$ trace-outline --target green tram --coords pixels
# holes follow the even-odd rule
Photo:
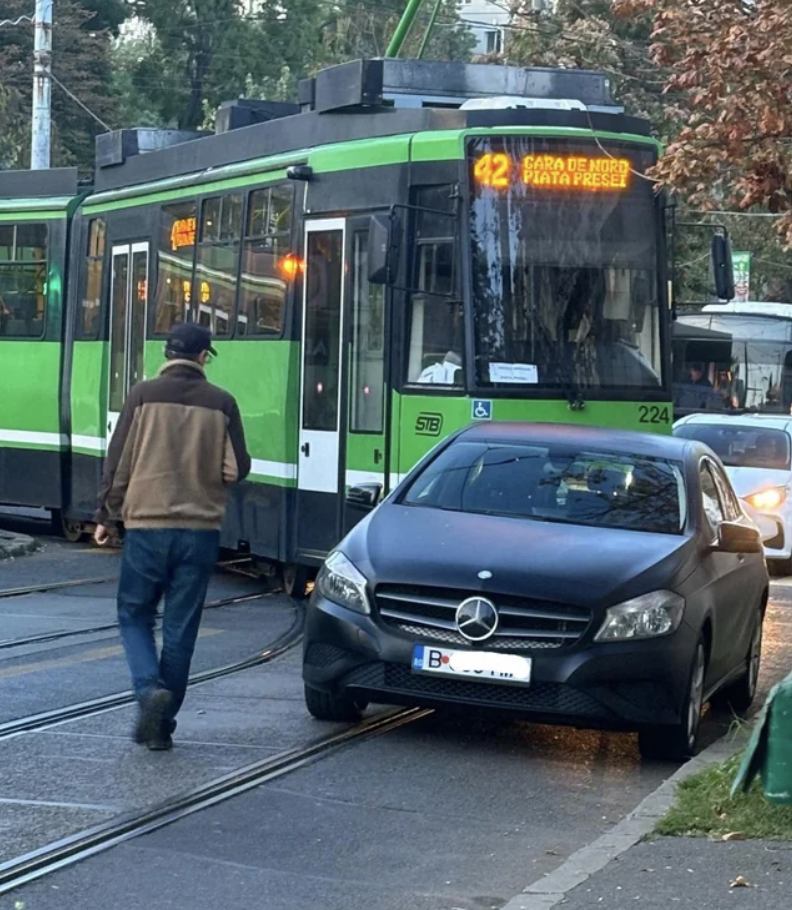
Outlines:
[[[90,524],[104,453],[130,386],[159,369],[165,335],[174,321],[198,320],[212,327],[219,356],[208,368],[209,379],[231,390],[239,402],[253,460],[252,475],[231,497],[222,543],[256,555],[263,564],[286,566],[289,586],[298,585],[379,495],[391,489],[439,439],[474,420],[554,421],[668,432],[673,419],[665,203],[644,174],[659,155],[647,122],[627,115],[611,98],[606,76],[593,72],[377,59],[334,66],[301,85],[298,105],[240,101],[221,107],[214,136],[127,129],[98,137],[94,185],[80,188],[73,171],[0,173],[0,502],[51,509],[71,536]]]

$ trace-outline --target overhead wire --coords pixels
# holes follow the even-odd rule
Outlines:
[[[21,25],[23,22],[34,23],[35,21],[35,16],[27,15],[22,14],[15,20],[10,19],[0,20],[0,28],[7,27],[13,27]]]
[[[112,131],[112,127],[110,126],[97,115],[72,92],[64,85],[54,73],[50,72],[50,78],[63,92],[77,104],[108,132]]]

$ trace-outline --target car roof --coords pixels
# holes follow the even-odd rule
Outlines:
[[[601,427],[548,423],[486,422],[469,426],[460,432],[458,438],[467,441],[522,444],[535,443],[586,447],[590,446],[616,454],[620,453],[679,461],[684,460],[691,449],[691,440],[672,436],[662,436],[646,432],[619,430]]]
[[[759,413],[751,414],[746,413],[734,415],[717,413],[696,413],[684,417],[675,423],[674,427],[692,424],[719,425],[731,425],[741,427],[749,427],[756,428],[762,426],[773,429],[789,432],[792,428],[792,417],[788,415],[779,415]]]

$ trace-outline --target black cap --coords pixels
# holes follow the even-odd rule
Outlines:
[[[213,356],[217,356],[217,352],[212,346],[212,335],[209,329],[197,323],[178,323],[173,325],[167,337],[166,346],[167,351],[177,355],[183,355],[193,357],[207,351]]]

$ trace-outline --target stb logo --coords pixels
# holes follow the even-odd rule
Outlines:
[[[443,420],[442,414],[422,412],[417,417],[415,427],[416,435],[439,437],[442,428]]]

